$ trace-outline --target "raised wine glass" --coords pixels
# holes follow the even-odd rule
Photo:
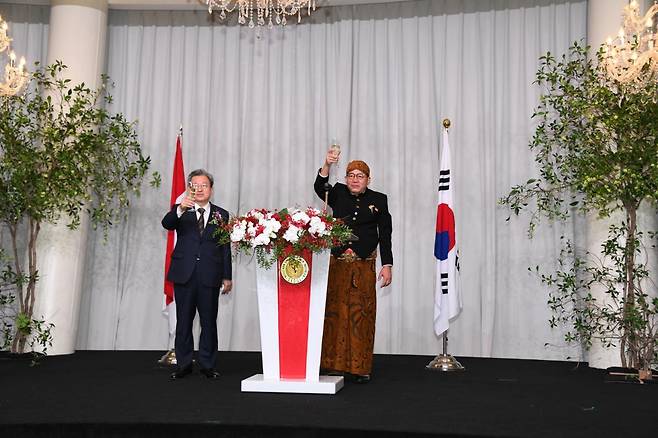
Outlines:
[[[340,144],[336,138],[332,138],[329,148],[329,152],[337,158],[339,158],[339,157],[341,153],[341,148]],[[331,167],[335,167],[337,169],[340,167],[339,162],[337,162]]]

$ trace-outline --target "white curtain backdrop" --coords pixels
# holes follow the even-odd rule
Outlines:
[[[9,24],[8,36],[14,40],[11,43],[11,47],[15,52],[18,58],[24,56],[27,62],[26,67],[33,70],[34,62],[45,63],[46,59],[48,44],[49,20],[49,7],[17,4],[7,4],[0,0],[0,14]],[[4,63],[6,58],[4,53],[0,59],[2,71],[2,80],[4,80]]]
[[[111,11],[109,20],[107,72],[116,84],[114,109],[135,120],[144,151],[151,156],[153,168],[164,176],[161,189],[145,188],[105,244],[101,234],[90,234],[78,343],[79,349],[167,349],[166,319],[161,316],[165,233],[159,223],[168,207],[175,139],[179,124],[184,126],[183,151],[186,171],[203,166],[216,176],[214,201],[236,215],[254,207],[321,206],[311,186],[332,137],[342,144],[341,164],[331,177],[339,180],[349,159],[363,159],[372,166],[372,189],[388,193],[393,222],[394,277],[392,286],[378,291],[376,353],[436,354],[442,345],[432,330],[435,261],[433,251],[441,119],[449,118],[456,202],[457,240],[460,249],[462,312],[450,327],[450,352],[455,355],[548,359],[583,358],[578,347],[565,345],[562,331],[548,328],[547,291],[526,268],[539,264],[549,267],[557,254],[560,235],[574,236],[574,227],[541,226],[533,240],[526,238],[527,218],[506,220],[510,213],[496,203],[512,186],[537,174],[528,146],[534,124],[530,117],[540,92],[532,83],[540,56],[548,50],[558,55],[586,34],[586,0],[419,1],[321,9],[298,25],[259,31],[215,22],[205,12]],[[220,299],[219,336],[221,350],[259,350],[254,261],[242,256],[234,264],[234,293]],[[47,11],[39,24],[28,24],[16,7],[7,13],[14,37],[40,41],[30,56],[43,58]]]

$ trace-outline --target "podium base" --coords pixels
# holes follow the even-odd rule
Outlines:
[[[344,385],[344,378],[341,376],[320,376],[319,381],[315,382],[303,380],[281,380],[265,379],[263,374],[257,374],[241,381],[241,392],[258,392],[281,393],[301,393],[324,394],[336,394]]]

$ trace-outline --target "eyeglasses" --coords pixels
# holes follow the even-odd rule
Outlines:
[[[195,190],[204,190],[209,188],[209,185],[205,183],[201,184],[190,184],[190,187]]]
[[[362,180],[367,178],[367,175],[361,173],[359,174],[354,173],[350,173],[346,175],[347,178],[352,179]]]

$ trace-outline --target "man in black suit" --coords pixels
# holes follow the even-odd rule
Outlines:
[[[229,218],[227,211],[209,202],[213,189],[214,177],[201,168],[190,173],[187,180],[190,190],[184,200],[165,215],[162,221],[163,228],[177,231],[177,242],[172,254],[167,279],[173,283],[177,317],[175,347],[178,369],[170,375],[172,379],[181,379],[193,371],[192,365],[194,344],[192,330],[194,317],[198,310],[201,326],[198,361],[201,373],[210,379],[215,379],[220,375],[214,370],[218,348],[217,327],[218,301],[219,293],[226,294],[232,290],[232,270],[230,244],[218,245],[212,236],[218,225],[211,223],[212,218],[219,214],[222,221],[227,222]]]
[[[346,168],[345,183],[328,184],[330,167],[338,161],[338,153],[329,149],[324,164],[316,176],[314,190],[321,199],[326,199],[335,217],[340,218],[349,226],[358,239],[331,251],[322,351],[321,366],[326,372],[349,373],[357,383],[369,382],[372,369],[376,313],[376,284],[379,279],[381,288],[391,284],[393,259],[391,242],[392,222],[386,195],[370,189],[370,168],[365,162],[358,160],[351,161]],[[381,268],[377,276],[375,271],[378,246],[381,259]]]

